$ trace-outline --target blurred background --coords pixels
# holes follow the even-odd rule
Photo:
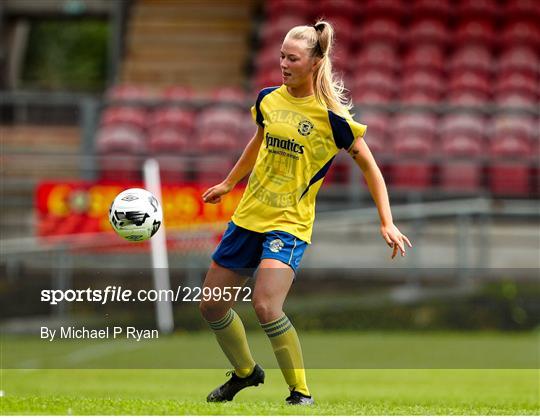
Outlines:
[[[355,119],[368,125],[367,142],[380,165],[389,188],[395,221],[415,246],[405,258],[393,261],[379,233],[378,218],[360,171],[344,153],[336,159],[319,194],[313,244],[308,249],[286,309],[299,329],[530,330],[539,327],[540,197],[540,2],[523,0],[364,0],[220,0],[1,0],[0,5],[1,190],[0,325],[5,333],[33,332],[42,325],[68,321],[100,325],[110,313],[116,322],[154,326],[155,318],[153,304],[96,306],[88,303],[50,305],[39,303],[39,288],[100,288],[119,283],[132,288],[153,286],[149,245],[126,243],[111,232],[106,213],[115,194],[128,187],[143,186],[143,163],[153,157],[160,165],[171,286],[201,284],[211,254],[243,191],[241,185],[220,205],[203,205],[200,196],[207,186],[223,180],[256,129],[249,112],[260,88],[281,84],[278,49],[287,30],[324,16],[336,27],[334,68],[344,79],[353,100]],[[207,329],[194,304],[173,304],[175,329]],[[257,325],[246,303],[247,328]]]

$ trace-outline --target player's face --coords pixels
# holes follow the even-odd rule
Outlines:
[[[314,58],[311,57],[308,50],[306,41],[302,40],[287,39],[282,43],[280,65],[282,74],[283,82],[286,86],[293,87],[297,87],[309,82],[311,82],[316,63]]]

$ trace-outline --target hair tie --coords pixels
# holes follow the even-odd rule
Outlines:
[[[319,36],[317,36],[317,39],[315,49],[315,55],[317,56],[324,57],[324,53],[320,44],[319,40]],[[317,24],[311,26],[317,31],[315,32],[322,32],[322,27],[320,30],[317,28]],[[320,27],[321,27],[320,23],[319,26]]]
[[[315,55],[317,56],[324,57],[324,53],[320,44],[319,40],[319,36],[317,34],[317,40],[315,48]],[[320,33],[324,29],[324,25],[322,25],[319,23],[315,24],[314,24],[311,26],[315,29],[316,33]]]

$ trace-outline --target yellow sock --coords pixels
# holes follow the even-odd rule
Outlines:
[[[233,366],[238,377],[246,377],[250,375],[254,369],[255,363],[250,352],[244,327],[240,317],[236,314],[234,310],[230,309],[228,313],[220,320],[209,323],[215,334],[217,340],[223,351]]]
[[[285,314],[281,318],[265,324],[260,324],[263,328],[270,340],[279,365],[290,390],[295,390],[307,396],[311,396],[307,386],[302,353],[299,339],[295,329]]]

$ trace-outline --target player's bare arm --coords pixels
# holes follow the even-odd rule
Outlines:
[[[399,249],[401,256],[405,256],[405,243],[410,247],[412,247],[410,240],[394,225],[386,185],[381,172],[366,142],[362,138],[358,138],[349,150],[349,153],[361,170],[366,180],[371,195],[376,205],[381,221],[380,233],[389,246],[393,248],[392,259],[397,255]]]
[[[246,175],[250,173],[254,166],[257,158],[258,152],[264,136],[262,127],[258,126],[257,131],[244,150],[241,156],[225,180],[218,184],[211,187],[202,194],[203,202],[215,204],[221,202],[221,196],[231,191],[239,181],[243,179]]]

